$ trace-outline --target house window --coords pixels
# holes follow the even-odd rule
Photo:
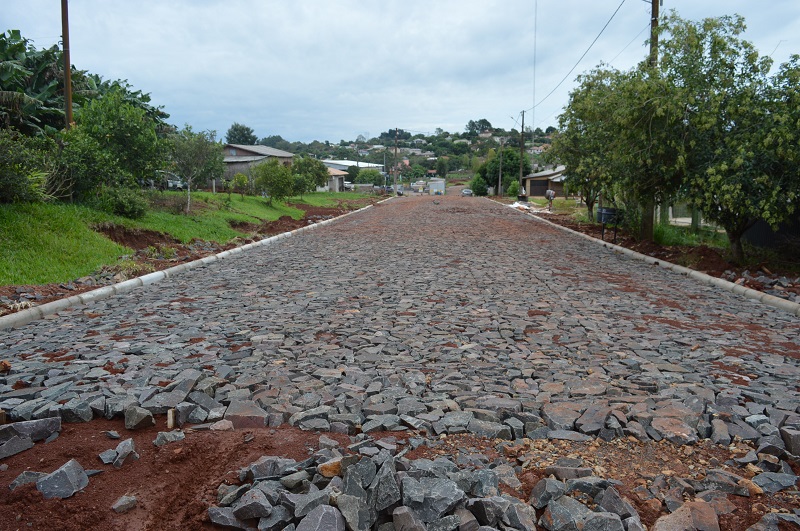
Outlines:
[[[229,154],[232,156],[236,156],[236,149],[232,148],[229,150]]]

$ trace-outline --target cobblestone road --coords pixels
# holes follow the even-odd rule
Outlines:
[[[440,431],[539,436],[623,435],[688,442],[711,435],[721,442],[735,434],[753,440],[777,434],[779,427],[799,425],[800,321],[791,315],[626,257],[485,199],[449,197],[402,197],[318,228],[113,298],[61,312],[18,329],[0,331],[0,345],[13,370],[0,385],[0,406],[17,419],[80,415],[114,415],[134,403],[158,413],[182,403],[186,419],[197,423],[221,418],[233,400],[266,410],[265,422],[290,421],[310,429],[362,430],[411,426]]]

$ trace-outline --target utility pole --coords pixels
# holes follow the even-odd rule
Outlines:
[[[522,121],[520,141],[520,151],[519,174],[519,196],[527,196],[523,187],[523,157],[525,156],[524,149],[524,122],[525,112],[523,109],[522,114]]]
[[[69,40],[68,5],[68,0],[61,0],[62,22],[62,37],[64,61],[64,86],[65,108],[66,129],[70,128],[73,121],[72,102],[71,71],[70,51]]]
[[[399,169],[398,166],[397,154],[398,144],[398,128],[396,128],[395,142],[394,157],[394,192],[396,197],[398,189],[397,186],[397,174]]]
[[[657,50],[658,42],[658,28],[659,8],[660,0],[651,0],[651,28],[650,51],[650,66],[654,68],[657,64],[658,58]]]

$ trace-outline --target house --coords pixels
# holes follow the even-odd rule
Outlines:
[[[428,186],[430,195],[445,195],[445,179],[437,178],[433,178],[428,181]]]
[[[327,169],[329,175],[329,179],[327,187],[317,188],[317,191],[323,191],[340,192],[345,191],[345,181],[348,175],[347,171],[337,169],[329,167]]]
[[[526,196],[544,196],[546,189],[551,189],[555,191],[557,196],[565,196],[564,179],[565,166],[560,165],[555,168],[545,170],[523,177],[523,188]]]
[[[291,165],[294,155],[288,152],[270,147],[261,145],[246,145],[226,144],[223,149],[225,168],[223,179],[231,179],[236,173],[250,174],[250,169],[254,166],[271,158],[277,158],[283,165],[287,166]]]

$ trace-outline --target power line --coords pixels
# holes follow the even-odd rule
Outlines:
[[[585,57],[619,11],[626,0],[622,0],[621,2],[609,19],[587,49],[581,56],[575,64],[556,86],[541,100],[537,104],[535,101],[531,110],[547,100],[563,83],[570,75]]]
[[[624,47],[620,51],[616,56],[609,61],[607,62],[610,64],[618,58],[632,43],[638,39],[640,35],[650,27],[650,23],[648,23],[628,44]]]

